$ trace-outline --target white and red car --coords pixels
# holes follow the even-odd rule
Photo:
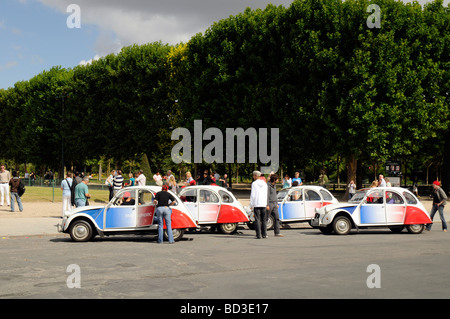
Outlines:
[[[222,233],[231,234],[236,231],[239,223],[247,223],[249,220],[246,212],[243,206],[235,197],[232,193],[225,188],[213,185],[195,185],[182,188],[178,195],[181,200],[187,208],[198,226],[210,226],[217,227]]]
[[[377,187],[373,188],[359,190],[348,203],[333,204],[316,210],[316,214],[312,222],[312,226],[318,227],[323,233],[329,233],[333,232],[340,235],[348,234],[353,228],[360,229],[378,227],[387,227],[394,232],[400,232],[406,227],[408,232],[417,234],[422,232],[425,225],[431,223],[430,218],[424,206],[409,190],[398,187]]]

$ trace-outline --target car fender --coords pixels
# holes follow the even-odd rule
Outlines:
[[[342,208],[336,209],[332,211],[329,212],[323,216],[321,224],[326,225],[328,225],[332,223],[336,217],[341,216],[345,216],[349,218],[349,219],[352,223],[354,226],[356,224],[353,218],[352,213],[356,207],[348,207],[351,208],[352,212],[346,209]]]
[[[103,214],[104,210],[104,206],[89,206],[89,208],[84,207],[75,209],[69,213],[72,213],[67,218],[64,223],[63,230],[63,232],[67,232],[72,222],[77,219],[86,219],[90,221],[94,226],[97,230],[101,230],[101,227],[97,224],[96,219],[97,219],[99,215]],[[100,218],[101,221],[104,218]]]
[[[432,223],[432,222],[427,212],[418,207],[412,206],[407,206],[405,214],[405,219],[404,224],[407,225],[424,224],[428,224]]]
[[[229,223],[248,222],[249,220],[246,213],[240,209],[240,208],[233,205],[229,204],[222,203],[219,213],[217,223]]]

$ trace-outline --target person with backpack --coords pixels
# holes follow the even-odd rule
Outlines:
[[[72,187],[73,183],[72,174],[71,172],[67,172],[66,179],[65,179],[61,182],[62,198],[62,217],[65,217],[64,216],[65,211],[69,211],[73,208],[72,201],[72,194],[73,192]]]
[[[23,207],[19,193],[19,189],[23,188],[23,184],[20,179],[16,171],[12,171],[12,177],[9,182],[10,187],[11,199],[11,212],[15,212],[14,202],[17,201],[19,207],[19,211],[22,212],[23,211]]]

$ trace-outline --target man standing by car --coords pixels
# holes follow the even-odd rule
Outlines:
[[[445,233],[447,230],[447,226],[444,215],[444,207],[446,203],[447,199],[447,197],[444,190],[440,187],[440,182],[438,181],[434,181],[432,185],[433,187],[433,194],[432,192],[433,200],[432,209],[430,213],[430,219],[433,221],[436,211],[438,211],[441,219],[442,225],[442,229]],[[426,227],[426,230],[430,231],[431,229],[432,224],[428,224]]]
[[[267,217],[266,213],[267,203],[267,191],[268,193],[267,185],[261,178],[261,172],[257,171],[253,171],[253,178],[254,180],[251,187],[250,204],[250,208],[254,208],[255,223],[256,239],[267,238],[267,230],[266,223]]]
[[[169,206],[175,204],[176,200],[173,195],[167,192],[169,188],[166,184],[162,186],[162,191],[157,192],[155,196],[154,203],[156,206],[156,215],[158,222],[158,238],[157,243],[163,243],[164,224],[164,220],[165,220],[167,231],[168,236],[168,240],[170,244],[174,243],[174,240],[171,225],[171,217],[172,211]],[[171,202],[169,205],[169,200]]]
[[[281,223],[279,218],[278,205],[278,201],[277,197],[276,184],[278,180],[278,175],[273,173],[270,177],[268,184],[267,182],[268,187],[267,200],[267,221],[273,214],[274,218],[274,233],[275,237],[285,237],[280,233],[280,229]]]

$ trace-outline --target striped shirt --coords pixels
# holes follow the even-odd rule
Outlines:
[[[118,175],[113,178],[113,182],[114,190],[120,190],[123,186],[124,179],[122,175]]]

